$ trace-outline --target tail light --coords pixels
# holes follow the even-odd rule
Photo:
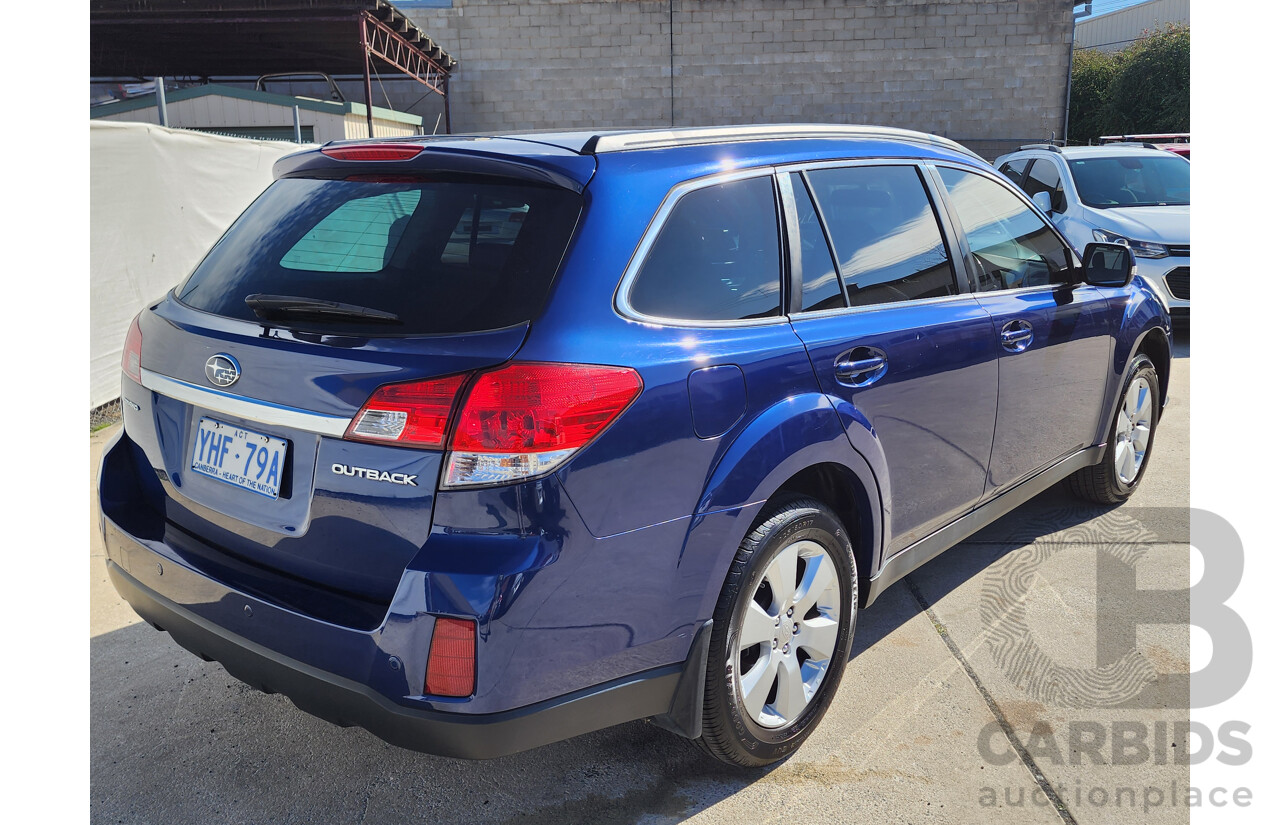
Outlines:
[[[449,447],[442,487],[470,487],[507,483],[551,472],[592,441],[632,403],[644,386],[638,374],[629,368],[578,364],[516,363],[474,376],[465,374],[430,380],[386,385],[378,389],[356,415],[345,436],[350,439],[422,448]],[[470,378],[470,386],[455,416],[455,402]]]
[[[380,144],[356,144],[321,148],[321,153],[336,159],[354,161],[395,161],[413,159],[426,147],[416,144],[392,143],[382,143]]]
[[[642,390],[642,380],[634,370],[618,367],[568,364],[514,363],[500,369],[480,374],[474,381],[461,408],[450,442],[443,487],[462,487],[505,483],[550,472],[593,440],[626,409]]]
[[[126,337],[122,359],[122,369],[127,376],[136,382],[141,383],[141,359],[142,337],[139,322],[140,316],[136,316],[132,322]]]
[[[439,448],[443,446],[456,396],[469,375],[462,374],[438,379],[385,385],[377,390],[354,418],[345,436],[351,439],[427,448]]]
[[[475,621],[446,617],[436,617],[428,659],[424,690],[425,694],[437,696],[466,697],[475,692],[476,626]]]

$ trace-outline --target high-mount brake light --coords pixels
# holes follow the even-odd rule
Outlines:
[[[458,392],[470,374],[460,374],[447,377],[385,385],[377,389],[353,419],[344,437],[350,439],[423,448],[442,448]]]
[[[141,360],[142,338],[139,321],[140,315],[134,317],[126,337],[122,359],[122,369],[127,376],[136,382],[141,383]]]
[[[429,178],[425,175],[401,174],[390,175],[386,174],[358,174],[346,176],[344,181],[384,183],[397,183],[420,184],[429,182]]]
[[[630,368],[593,365],[519,362],[476,376],[461,405],[450,441],[443,487],[462,487],[503,484],[553,471],[597,437],[634,401],[644,387],[639,375]]]
[[[321,153],[336,159],[350,161],[399,161],[414,158],[424,149],[423,145],[402,143],[383,143],[379,144],[360,144],[325,147],[321,149]]]

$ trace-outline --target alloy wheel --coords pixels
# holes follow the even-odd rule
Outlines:
[[[1145,378],[1139,377],[1130,384],[1118,414],[1115,430],[1114,459],[1117,480],[1126,485],[1133,484],[1137,478],[1146,454],[1151,432],[1153,402],[1150,384]]]
[[[808,539],[789,544],[771,561],[739,620],[737,659],[733,685],[748,716],[762,728],[779,728],[794,723],[816,696],[827,673],[839,636],[842,587],[836,565],[823,545]]]

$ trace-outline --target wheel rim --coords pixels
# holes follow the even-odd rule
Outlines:
[[[1150,384],[1147,379],[1139,377],[1130,384],[1118,414],[1115,430],[1114,457],[1116,476],[1122,484],[1131,485],[1136,481],[1146,455],[1150,439],[1153,410],[1153,402]]]
[[[804,539],[787,546],[771,561],[739,620],[734,680],[739,699],[749,718],[764,728],[780,728],[795,722],[817,695],[829,668],[839,635],[842,587],[835,563],[822,545]]]

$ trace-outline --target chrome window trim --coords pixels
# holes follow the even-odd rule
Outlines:
[[[843,168],[859,166],[909,166],[917,168],[931,160],[926,158],[906,157],[864,157],[854,158],[834,158],[815,161],[801,161],[784,164],[778,164],[774,167],[779,173],[808,172],[836,168]],[[955,163],[958,168],[971,168],[961,164]]]
[[[653,326],[687,328],[729,328],[770,326],[790,323],[782,302],[783,295],[781,291],[784,272],[781,257],[779,261],[779,315],[761,319],[717,320],[680,319],[647,315],[633,308],[628,301],[631,287],[671,212],[682,197],[694,191],[737,181],[774,175],[774,167],[768,166],[729,171],[684,181],[671,188],[651,220],[630,259],[614,295],[614,310],[625,319]],[[780,227],[778,240],[780,251],[785,247]],[[779,208],[775,202],[775,216]]]
[[[223,414],[264,424],[281,426],[328,436],[344,437],[351,419],[322,414],[253,399],[199,386],[150,371],[144,368],[141,372],[141,386],[152,392],[197,406],[210,412]]]
[[[1069,289],[1073,291],[1080,289],[1097,289],[1091,285],[1086,283],[1068,284],[1064,282],[1057,282],[1049,284],[1044,284],[1008,289],[1003,289],[974,292],[970,294],[976,298],[1011,295],[1018,295],[1042,292],[1047,293],[1061,292]]]
[[[857,306],[840,307],[826,310],[798,312],[790,316],[795,320],[805,320],[809,319],[861,314],[871,312],[898,309],[908,309],[923,306],[928,306],[968,300],[972,301],[979,293],[963,292],[955,295],[941,296],[930,298],[922,298]]]

